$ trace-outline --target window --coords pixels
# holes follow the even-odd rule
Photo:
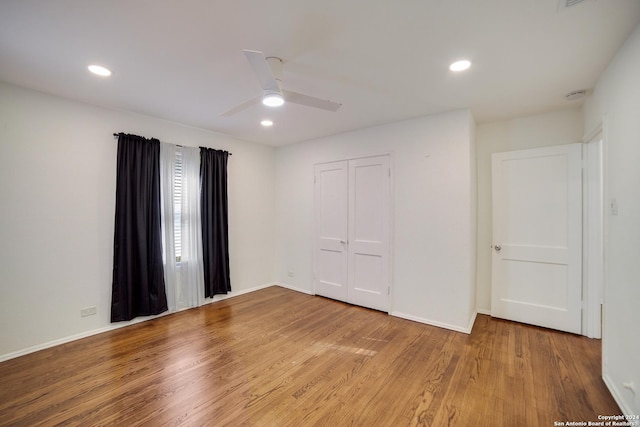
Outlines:
[[[163,208],[163,222],[165,266],[165,282],[170,310],[175,311],[199,305],[203,299],[204,287],[202,272],[200,209],[199,148],[161,143],[161,176]]]
[[[182,214],[183,192],[183,157],[181,147],[179,147],[175,152],[175,165],[173,171],[173,197],[174,219],[174,248],[176,265],[179,265],[181,261],[182,251]]]

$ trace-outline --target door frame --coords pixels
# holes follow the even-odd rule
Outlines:
[[[604,304],[605,232],[606,228],[607,212],[605,211],[606,189],[605,181],[606,173],[605,151],[606,147],[603,126],[599,125],[583,137],[584,150],[583,173],[583,316],[582,335],[598,339],[602,337],[602,327]]]
[[[606,182],[607,168],[606,116],[599,125],[584,135],[582,139],[583,147],[583,246],[582,285],[583,298],[582,307],[582,322],[581,335],[591,338],[604,339],[602,335],[603,325],[606,320],[605,278],[608,219],[610,206]],[[589,201],[595,197],[600,197],[602,202],[600,218],[591,210],[598,207],[593,205],[589,206]],[[595,179],[589,167],[594,164],[599,164],[600,170],[600,176]],[[589,145],[600,142],[600,150],[594,149]],[[600,248],[593,248],[594,243]],[[599,251],[599,256],[593,256]]]
[[[311,230],[313,238],[311,284],[312,282],[312,295],[317,295],[316,288],[316,283],[318,266],[315,241],[316,237],[316,226],[318,219],[316,216],[315,201],[315,170],[316,166],[324,164],[377,157],[384,156],[388,156],[389,160],[390,177],[389,186],[389,222],[388,226],[389,234],[389,253],[388,260],[389,264],[388,273],[389,293],[388,306],[385,312],[392,313],[394,305],[394,252],[395,231],[394,227],[395,219],[394,174],[394,156],[392,151],[363,155],[357,155],[318,162],[313,164],[312,171],[313,176],[312,181],[314,196],[313,218],[311,226]]]

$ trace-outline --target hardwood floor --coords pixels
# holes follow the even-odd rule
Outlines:
[[[254,426],[394,426],[417,425],[450,426],[553,426],[555,421],[597,421],[597,416],[621,413],[600,378],[600,341],[481,316],[470,335],[444,330],[361,308],[276,287],[270,288],[84,339],[0,363],[0,425],[159,426],[241,425]]]

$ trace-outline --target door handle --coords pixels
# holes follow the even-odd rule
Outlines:
[[[340,244],[345,245],[346,245],[346,241],[344,240],[340,240]]]
[[[499,253],[500,252],[502,248],[501,245],[495,245],[494,247],[495,251]]]

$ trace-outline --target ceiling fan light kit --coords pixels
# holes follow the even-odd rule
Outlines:
[[[335,112],[340,108],[342,104],[288,90],[282,88],[282,72],[283,60],[277,57],[265,57],[262,51],[244,50],[243,51],[247,60],[262,88],[262,96],[258,96],[242,103],[222,114],[227,117],[244,110],[259,102],[270,107],[277,107],[282,105],[286,102],[328,111]]]
[[[263,95],[262,102],[265,105],[271,107],[278,107],[284,104],[285,100],[282,94],[278,92],[270,90],[265,90]]]

